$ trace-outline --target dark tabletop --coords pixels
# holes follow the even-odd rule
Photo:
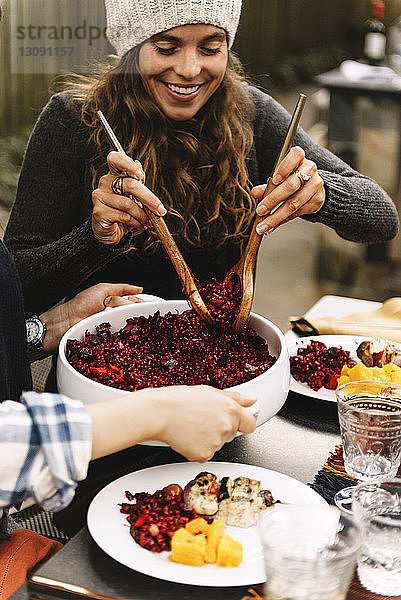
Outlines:
[[[60,573],[64,573],[63,581],[67,583],[78,584],[84,583],[89,590],[120,598],[134,600],[148,600],[152,598],[159,600],[170,600],[174,599],[187,600],[193,599],[224,600],[239,600],[248,594],[249,586],[231,588],[199,587],[173,583],[150,577],[134,571],[116,562],[98,548],[91,538],[85,527],[58,553],[38,571],[36,575],[60,581]]]
[[[169,582],[142,574],[122,565],[107,555],[94,542],[85,526],[52,558],[35,573],[29,584],[24,585],[12,596],[11,600],[56,600],[60,598],[77,600],[81,598],[100,600],[118,599],[127,600],[264,600],[262,585],[230,587],[193,586]],[[308,461],[316,457],[315,442],[323,440],[320,451],[325,450],[325,443],[331,445],[334,438],[332,433],[337,427],[334,407],[326,403],[318,407],[307,399],[290,396],[280,417],[275,417],[275,424],[269,422],[259,428],[255,434],[239,437],[222,449],[212,460],[246,463],[271,468],[271,452],[279,449],[284,471],[297,464],[295,456],[292,463],[288,456],[291,443],[285,436],[300,430],[306,443],[299,450],[300,457]],[[167,448],[151,448],[142,446],[136,448],[132,457],[131,472],[158,463],[177,462],[178,455]],[[346,600],[386,600],[381,596],[375,596],[362,588],[355,576]],[[71,584],[82,589],[66,590]],[[115,473],[113,479],[117,478],[120,473]],[[315,416],[307,418],[308,413]]]
[[[151,599],[166,600],[264,600],[262,585],[234,587],[202,587],[171,583],[141,574],[123,566],[109,557],[98,548],[91,538],[85,527],[60,551],[37,572],[36,576],[47,579],[48,583],[61,581],[68,584],[81,585],[85,584],[86,590],[81,590],[81,593],[64,592],[60,590],[54,593],[44,587],[42,583],[25,585],[12,596],[11,600],[56,600],[60,598],[77,600],[82,597],[98,600],[107,600],[111,598],[125,600],[147,600]],[[360,585],[356,574],[347,595],[347,600],[390,600],[388,598],[370,593]],[[401,596],[395,596],[391,600],[400,600]]]
[[[335,404],[325,402],[320,407],[311,398],[301,398],[291,393],[279,416],[264,424],[252,436],[242,436],[225,445],[212,460],[250,464],[280,471],[304,481],[313,481],[313,475],[333,448],[338,426]],[[51,559],[37,571],[36,575],[67,584],[75,584],[91,590],[90,598],[110,597],[134,600],[201,599],[259,600],[261,591],[261,586],[249,586],[225,588],[190,586],[168,582],[144,575],[119,564],[103,552],[92,540],[85,526]],[[127,453],[125,470],[129,472],[155,465],[184,460],[168,448],[139,446]],[[65,522],[74,522],[77,513],[86,514],[87,495],[95,494],[99,481],[99,474],[107,467],[111,481],[124,473],[107,460],[92,468],[92,475],[76,496],[79,502],[71,505],[64,516]],[[59,592],[50,594],[30,584],[30,589],[25,585],[13,596],[11,600],[26,600],[30,598],[77,598],[81,596]],[[300,461],[309,465],[310,478],[306,475],[298,476]],[[316,455],[314,444],[308,445],[307,440],[319,441],[321,457]],[[294,436],[298,441],[294,444]]]

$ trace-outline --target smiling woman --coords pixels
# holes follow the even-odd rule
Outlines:
[[[140,72],[143,76],[144,84],[150,96],[156,103],[167,117],[175,121],[186,121],[193,118],[204,104],[208,101],[223,81],[227,66],[228,54],[227,35],[224,30],[208,25],[189,25],[185,27],[172,28],[168,33],[158,34],[143,44],[140,50],[138,63]]]
[[[393,238],[398,230],[398,216],[392,201],[376,183],[358,173],[299,130],[293,147],[274,173],[274,190],[263,200],[264,185],[271,172],[291,117],[268,95],[246,83],[238,58],[231,51],[241,11],[241,0],[106,0],[107,34],[118,55],[118,61],[92,78],[80,78],[70,89],[54,96],[42,113],[30,139],[22,169],[17,196],[5,236],[20,271],[27,311],[40,312],[81,288],[100,281],[125,281],[134,278],[145,291],[169,299],[182,297],[181,286],[142,207],[164,217],[196,279],[203,285],[213,277],[220,280],[238,259],[249,236],[256,210],[262,217],[257,233],[270,233],[296,216],[334,228],[342,237],[359,242],[378,242]],[[112,152],[97,115],[100,108],[129,156]]]
[[[332,227],[344,238],[361,242],[390,240],[398,231],[398,217],[392,201],[376,183],[358,173],[299,130],[293,147],[274,173],[274,190],[262,201],[265,181],[271,172],[291,118],[286,111],[268,95],[246,83],[238,58],[231,51],[241,11],[241,0],[106,0],[107,33],[118,54],[117,62],[91,78],[82,78],[69,89],[53,97],[44,109],[31,135],[21,172],[17,195],[4,238],[12,251],[21,276],[26,312],[40,314],[63,298],[95,283],[131,281],[143,286],[145,292],[169,299],[182,298],[181,285],[143,209],[143,205],[165,219],[194,275],[201,284],[221,279],[240,257],[257,210],[262,217],[258,231],[270,233],[290,219],[300,217]],[[205,414],[199,417],[192,438],[204,439],[217,409],[212,396],[207,407],[202,391],[196,404]],[[131,455],[117,455],[107,468],[102,461],[98,472],[104,478],[133,469]],[[96,111],[101,109],[128,155],[112,152]],[[69,516],[59,512],[58,525],[62,531]],[[146,409],[139,408],[134,420],[146,417]],[[176,433],[189,430],[181,418]],[[119,431],[116,424],[107,419],[110,431]],[[93,491],[100,481],[87,483],[87,489]],[[157,390],[163,395],[169,387]]]

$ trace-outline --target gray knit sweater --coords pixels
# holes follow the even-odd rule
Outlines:
[[[30,138],[20,177],[17,196],[5,234],[5,242],[13,254],[20,274],[27,312],[42,312],[64,297],[71,295],[80,289],[101,281],[126,281],[144,285],[145,291],[167,298],[175,298],[182,295],[178,278],[163,251],[147,259],[138,252],[124,253],[132,239],[128,234],[118,246],[110,248],[98,242],[91,231],[91,180],[88,165],[87,129],[68,108],[68,93],[64,92],[54,96],[44,109]],[[349,240],[375,243],[392,239],[398,232],[398,217],[394,204],[384,191],[373,181],[356,172],[332,154],[316,144],[300,128],[294,141],[305,150],[307,158],[316,162],[326,190],[326,202],[318,213],[305,217],[308,221],[322,223],[336,230],[338,234]],[[264,183],[271,171],[290,118],[287,112],[269,96],[252,87],[248,87],[248,92],[255,106],[254,143],[249,159],[249,178],[254,185]],[[239,258],[239,245],[227,244],[221,248],[186,249],[184,255],[196,277],[202,282],[213,276],[220,278]]]

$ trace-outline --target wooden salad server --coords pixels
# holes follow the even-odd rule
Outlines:
[[[215,330],[216,326],[215,322],[211,316],[200,294],[192,274],[174,240],[172,235],[167,226],[163,217],[156,215],[144,205],[143,208],[163,245],[177,273],[182,285],[185,294],[199,318],[209,330]],[[119,141],[101,110],[97,111],[101,122],[110,140],[117,152],[121,153],[127,156]]]
[[[256,231],[257,226],[267,215],[260,216],[256,215],[250,236],[244,252],[239,260],[227,273],[224,280],[224,283],[232,282],[233,286],[240,286],[241,294],[241,298],[239,312],[231,328],[231,333],[238,333],[245,325],[249,317],[252,307],[254,292],[254,286],[253,282],[255,266],[258,252],[263,236],[259,235]],[[291,147],[307,97],[303,94],[300,95],[289,125],[286,136],[266,186],[262,200],[275,188],[272,182],[272,177],[277,167],[289,151]],[[271,214],[281,206],[281,202],[270,214]]]

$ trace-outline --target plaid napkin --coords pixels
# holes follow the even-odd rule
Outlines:
[[[383,338],[397,342],[401,342],[401,297],[395,297],[385,301],[380,308],[372,311],[355,313],[345,316],[336,316],[314,317],[309,319],[301,318],[291,318],[290,321],[293,330],[302,335],[330,334],[353,335],[366,335],[370,337]]]
[[[0,600],[7,600],[25,581],[30,574],[63,547],[61,543],[54,541],[29,530],[19,529],[12,532],[10,538],[6,540],[2,540],[0,544]]]

